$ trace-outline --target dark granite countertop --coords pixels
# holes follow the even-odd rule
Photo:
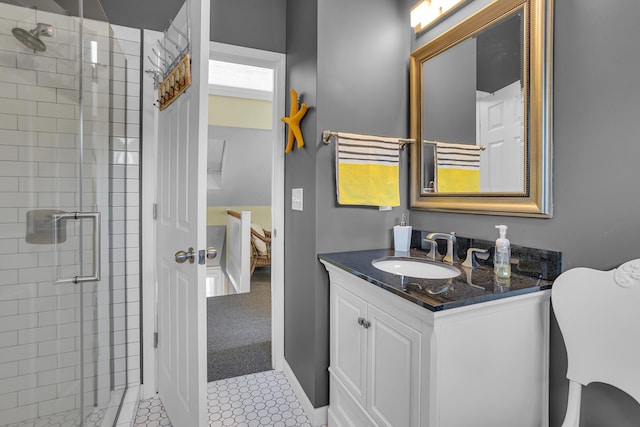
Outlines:
[[[458,276],[452,279],[423,279],[386,273],[376,268],[370,263],[374,260],[396,255],[394,249],[378,249],[357,251],[320,254],[318,258],[352,274],[372,284],[399,296],[431,311],[440,311],[539,291],[551,288],[553,278],[528,272],[527,275],[512,271],[508,286],[502,286],[495,282],[492,266],[488,264],[482,265],[473,271],[458,264],[454,264],[463,272]],[[410,256],[418,259],[426,260],[425,252],[418,249],[411,249]],[[552,280],[544,280],[543,277]]]

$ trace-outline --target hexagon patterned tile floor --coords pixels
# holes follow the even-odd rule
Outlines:
[[[272,370],[208,383],[208,415],[210,427],[226,426],[243,427],[257,427],[261,426],[284,427],[312,427],[283,373]],[[155,397],[140,402],[135,421],[135,427],[144,427],[172,426],[159,398]]]
[[[40,418],[23,421],[6,425],[1,424],[6,427],[75,427],[80,425],[80,418],[79,411],[74,410],[63,412],[41,417]],[[104,415],[104,409],[94,409],[85,419],[85,425],[94,426],[100,426]]]

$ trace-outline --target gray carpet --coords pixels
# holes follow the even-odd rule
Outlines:
[[[207,298],[208,372],[208,382],[272,369],[271,352],[271,296],[270,269],[266,268],[256,269],[251,281],[251,293],[213,297]]]

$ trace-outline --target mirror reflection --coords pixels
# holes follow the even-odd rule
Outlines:
[[[523,25],[522,8],[452,47],[422,62],[422,144],[421,193],[524,193],[526,189],[526,170],[528,150],[524,133],[525,127],[524,79],[523,74]]]
[[[430,40],[412,52],[410,58],[411,137],[419,142],[411,145],[410,201],[412,209],[447,212],[539,217],[552,217],[552,167],[551,113],[553,8],[551,0],[495,0]]]

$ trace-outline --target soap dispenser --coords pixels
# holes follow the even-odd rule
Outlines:
[[[402,252],[408,255],[410,246],[412,227],[406,225],[405,214],[402,214],[402,219],[399,225],[394,226],[394,250],[397,252]]]
[[[507,225],[496,225],[495,227],[499,229],[499,237],[496,241],[494,259],[494,273],[496,277],[505,279],[510,278],[511,273],[510,258],[510,243],[506,236]]]

